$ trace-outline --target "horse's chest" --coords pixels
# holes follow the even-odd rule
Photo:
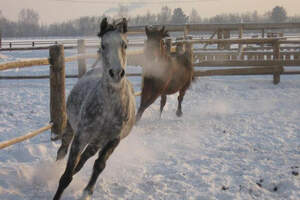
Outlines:
[[[109,98],[107,100],[109,101],[106,101],[105,105],[103,105],[104,112],[106,113],[106,118],[112,121],[110,122],[118,126],[122,126],[127,120],[128,122],[129,115],[128,117],[129,107],[129,99],[125,97],[126,98],[121,98],[121,96],[119,94],[115,95],[111,94]]]

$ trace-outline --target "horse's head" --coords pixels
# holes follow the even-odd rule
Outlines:
[[[148,28],[148,26],[146,26],[145,29],[147,40],[145,46],[145,53],[148,58],[153,59],[157,58],[161,56],[163,51],[164,51],[164,45],[163,40],[165,37],[169,37],[169,34],[167,30],[166,31],[164,25],[161,29],[155,28]]]
[[[104,18],[101,23],[100,27],[100,31],[98,35],[101,39],[101,50],[100,48],[103,64],[103,70],[104,76],[108,77],[108,81],[109,80],[116,83],[121,81],[125,74],[125,68],[127,63],[126,50],[128,41],[126,36],[127,28],[127,22],[124,17],[121,22],[115,22],[112,24],[108,24],[107,19],[108,18]]]

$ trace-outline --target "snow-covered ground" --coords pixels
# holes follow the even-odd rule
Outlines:
[[[198,200],[265,199],[296,200],[300,198],[300,76],[282,76],[280,85],[272,85],[272,76],[244,76],[242,77],[204,77],[197,80],[186,94],[183,104],[183,118],[177,118],[175,114],[177,103],[177,95],[168,96],[162,119],[159,118],[159,99],[145,113],[138,126],[135,126],[130,135],[122,141],[109,160],[106,168],[99,178],[92,199],[167,200]],[[0,200],[30,200],[51,199],[55,193],[59,179],[65,167],[65,161],[55,162],[56,152],[60,143],[50,142],[50,133],[46,132],[38,136],[0,151]],[[0,142],[19,136],[43,126],[49,121],[49,80],[0,80]],[[79,197],[91,174],[94,158],[92,158],[75,178],[63,195],[63,199],[70,200]],[[26,69],[0,72],[0,75],[17,75],[48,74],[48,67],[35,67]],[[19,58],[47,57],[48,51],[3,53],[7,61]],[[77,79],[67,79],[66,88],[68,94]],[[76,72],[76,63],[68,63],[67,68],[68,73]],[[130,78],[138,92],[140,85],[140,78]],[[136,67],[129,67],[127,71],[136,71]],[[71,55],[75,52],[70,50],[65,55]]]

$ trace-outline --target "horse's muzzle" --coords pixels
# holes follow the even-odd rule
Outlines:
[[[116,81],[116,82],[121,80],[125,75],[125,73],[124,69],[116,70],[110,69],[109,72],[110,77],[115,81]]]

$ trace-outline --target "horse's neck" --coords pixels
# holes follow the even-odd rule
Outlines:
[[[164,64],[167,65],[172,62],[172,60],[171,56],[166,50],[162,49],[161,52],[161,57],[160,55],[161,62],[162,60]]]

